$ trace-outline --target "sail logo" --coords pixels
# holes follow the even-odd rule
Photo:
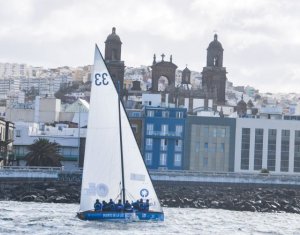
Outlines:
[[[147,189],[143,188],[140,192],[141,197],[145,198],[146,197],[149,195],[149,191]]]
[[[94,183],[89,183],[88,186],[89,184],[88,188],[84,188],[84,193],[87,195],[91,196],[95,196],[97,195],[101,197],[104,197],[108,195],[109,190],[108,186],[102,183],[98,184]]]

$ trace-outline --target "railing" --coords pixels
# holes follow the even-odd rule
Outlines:
[[[63,168],[61,167],[39,167],[19,166],[1,166],[0,169],[0,179],[6,179],[8,178],[14,180],[26,179],[35,180],[58,180],[59,178],[59,174],[62,172]]]
[[[148,130],[146,133],[147,135],[160,136],[176,137],[182,137],[182,132],[173,132],[167,131],[169,132],[162,131],[158,131]]]
[[[47,167],[31,166],[0,166],[0,170],[13,171],[29,171],[33,172],[42,171],[63,171],[63,167]]]
[[[289,184],[300,185],[300,173],[296,175],[295,174],[263,173],[245,173],[241,172],[237,173],[233,172],[204,172],[185,170],[170,170],[166,167],[161,167],[157,170],[148,170],[152,178],[158,180],[168,180],[181,181],[183,178],[185,181],[222,182],[229,182],[252,183],[284,184]],[[2,166],[0,169],[0,177],[21,178],[45,178],[49,178],[56,179],[64,181],[81,181],[82,169],[79,168],[74,170],[64,170],[63,167],[40,167],[18,166]]]
[[[267,178],[279,178],[284,180],[291,179],[296,179],[300,181],[300,173],[285,174],[283,173],[254,173],[233,172],[202,172],[198,171],[182,170],[154,170],[153,169],[149,170],[149,172],[152,176],[152,174],[158,175],[187,176],[210,176],[231,177],[252,178],[264,177]]]

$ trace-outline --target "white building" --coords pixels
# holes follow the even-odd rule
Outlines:
[[[27,77],[32,75],[32,67],[25,64],[9,63],[0,63],[0,79],[15,78]]]
[[[68,86],[72,84],[72,77],[66,76],[53,76],[51,77],[47,76],[49,77],[45,77],[31,78],[21,79],[19,88],[23,91],[30,91],[34,88],[39,95],[44,96],[44,95],[53,96],[55,92],[56,92],[63,86],[67,87]]]
[[[300,121],[268,119],[236,118],[236,125],[235,150],[235,172],[257,173],[264,168],[268,169],[271,173],[282,174],[289,174],[300,173]]]
[[[63,157],[62,165],[63,164],[65,170],[74,170],[78,169],[80,144],[80,139],[86,137],[86,128],[70,128],[66,125],[59,125],[59,124],[54,127],[52,126],[40,125],[37,123],[33,123],[18,122],[15,123],[14,140],[13,147],[14,145],[14,154],[20,165],[24,165],[27,163],[23,160],[28,151],[28,146],[34,143],[34,141],[40,138],[46,138],[51,142],[55,142],[60,144],[61,148],[60,152]]]
[[[0,98],[2,99],[6,99],[8,94],[8,93],[12,92],[14,93],[19,91],[20,89],[20,79],[0,79]]]

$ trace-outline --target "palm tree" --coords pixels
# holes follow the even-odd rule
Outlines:
[[[51,142],[47,139],[41,138],[35,140],[33,144],[29,146],[28,147],[29,152],[26,154],[25,159],[27,161],[26,165],[29,166],[45,166],[60,167],[61,165],[62,155],[60,155],[59,150],[60,152],[60,147],[59,143]]]

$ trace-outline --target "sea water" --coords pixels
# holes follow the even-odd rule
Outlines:
[[[164,208],[165,218],[165,222],[130,222],[132,223],[117,222],[81,221],[75,215],[79,208],[79,204],[65,204],[43,203],[4,201],[0,201],[0,234],[42,234],[79,234],[114,234],[112,235],[122,234],[205,234],[221,235],[234,234],[300,234],[300,214],[276,213],[241,212],[224,210],[210,209],[170,208]]]

